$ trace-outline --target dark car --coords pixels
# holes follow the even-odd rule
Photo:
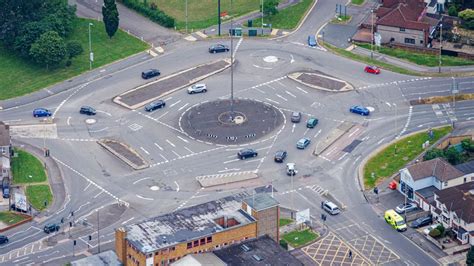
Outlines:
[[[216,44],[209,47],[209,53],[228,52],[229,50],[228,46],[221,44]]]
[[[11,204],[10,207],[11,211],[21,212],[23,213],[25,213],[28,212],[19,208],[17,208],[15,204]]]
[[[0,235],[0,245],[3,244],[7,244],[9,241],[8,237],[3,235]]]
[[[287,156],[287,151],[281,150],[280,150],[276,152],[274,157],[274,161],[277,162],[282,163],[285,159]]]
[[[43,231],[48,234],[52,232],[59,231],[60,227],[59,225],[55,224],[47,224],[46,226],[45,224]]]
[[[358,114],[365,116],[368,116],[370,113],[370,111],[365,107],[357,105],[353,106],[350,107],[350,112]]]
[[[423,217],[417,219],[411,223],[411,227],[413,228],[417,228],[429,225],[433,223],[433,220],[431,215]]]
[[[3,198],[4,198],[8,199],[10,196],[10,181],[8,177],[4,177],[2,181],[2,188]]]
[[[82,106],[80,109],[80,114],[92,115],[96,115],[96,110],[93,108],[89,106]]]
[[[311,118],[307,120],[307,125],[306,123],[307,128],[314,128],[318,123],[319,122],[318,119],[314,118]]]
[[[315,47],[317,44],[316,45],[316,40],[315,35],[310,35],[309,34],[308,39],[307,41],[309,46],[311,47]]]
[[[155,110],[160,108],[164,108],[166,104],[163,100],[157,100],[159,101],[152,102],[145,106],[145,111],[150,112],[154,111]]]
[[[380,69],[378,67],[374,66],[366,66],[364,69],[365,72],[373,74],[380,74]]]
[[[141,75],[143,79],[148,79],[153,77],[158,76],[161,74],[159,70],[155,69],[148,69],[150,70],[143,71]]]
[[[301,120],[302,115],[301,114],[300,112],[293,112],[291,116],[291,122],[295,123],[299,123]]]
[[[238,154],[239,159],[245,159],[251,157],[255,157],[259,154],[258,153],[256,150],[252,149],[243,149],[239,151]]]
[[[33,116],[36,117],[48,117],[52,115],[52,114],[48,109],[42,108],[37,108],[33,110]]]
[[[299,149],[305,149],[310,143],[311,142],[309,138],[303,138],[301,139],[297,142],[296,147]]]

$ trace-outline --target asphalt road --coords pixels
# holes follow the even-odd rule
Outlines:
[[[393,231],[362,197],[356,177],[359,165],[363,158],[378,146],[410,132],[439,125],[472,120],[474,116],[472,101],[437,105],[420,105],[410,106],[409,101],[423,95],[449,95],[452,82],[450,78],[433,79],[410,77],[385,71],[379,75],[371,75],[363,72],[363,65],[305,45],[306,35],[314,33],[334,11],[334,1],[319,0],[303,26],[296,32],[285,38],[272,41],[245,39],[237,49],[234,76],[235,97],[260,100],[280,108],[286,116],[286,123],[257,142],[247,146],[220,146],[192,141],[179,128],[179,118],[189,107],[207,100],[228,98],[230,91],[230,69],[204,80],[209,92],[202,94],[188,95],[184,90],[175,92],[164,99],[168,105],[149,114],[140,109],[129,111],[110,101],[114,96],[147,82],[140,78],[141,71],[153,67],[160,69],[163,76],[215,59],[225,57],[230,54],[208,54],[207,47],[215,41],[188,42],[184,40],[176,42],[172,49],[161,55],[87,82],[77,88],[11,109],[0,111],[0,120],[6,120],[11,124],[34,124],[40,121],[30,116],[34,107],[45,107],[54,111],[54,122],[57,127],[57,137],[43,132],[32,132],[32,137],[21,140],[39,147],[47,146],[63,171],[67,194],[61,209],[48,213],[45,217],[7,232],[11,240],[0,252],[0,263],[10,264],[47,263],[59,264],[71,260],[73,253],[79,257],[98,250],[97,231],[99,223],[101,250],[113,248],[114,228],[161,214],[242,191],[248,191],[272,184],[276,190],[275,196],[283,206],[299,209],[310,208],[312,215],[318,218],[320,211],[321,191],[328,190],[347,206],[347,210],[337,217],[329,217],[328,224],[332,232],[356,247],[361,240],[386,248],[392,255],[385,258],[375,258],[362,254],[375,263],[422,265],[434,265],[434,261],[401,234]],[[330,93],[305,87],[287,78],[289,72],[314,69],[350,82],[357,90],[343,93]],[[126,143],[139,152],[150,164],[150,168],[135,172],[94,143],[100,138],[113,138]],[[260,178],[242,183],[228,184],[220,187],[201,189],[195,178],[203,175],[230,174],[255,170]],[[354,123],[353,129],[318,157],[312,156],[312,150],[343,121]],[[286,149],[289,154],[286,162],[295,162],[299,173],[292,179],[285,174],[285,165],[273,163],[273,154],[280,149]],[[60,232],[54,237],[41,232],[44,224],[65,219]],[[368,118],[349,113],[348,108],[354,104],[361,104],[375,109]],[[243,147],[256,148],[260,155],[255,159],[238,160],[235,153]],[[77,113],[81,105],[92,105],[99,111],[95,117],[87,117]],[[460,91],[470,91],[474,78],[457,79]],[[297,150],[295,144],[301,137],[309,137],[312,142],[306,150]],[[303,122],[293,125],[288,119],[292,111],[303,112]],[[306,129],[304,121],[309,117],[317,117],[320,122],[315,129]],[[352,149],[345,149],[355,141],[360,143]],[[88,118],[96,119],[94,123],[85,123]],[[78,240],[78,245],[73,248],[72,240]],[[127,206],[117,206],[119,200]],[[358,228],[348,233],[346,228]]]

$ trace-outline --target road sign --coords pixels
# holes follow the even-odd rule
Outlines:
[[[22,194],[18,193],[15,193],[15,208],[22,210],[26,212],[28,210],[26,196]]]
[[[374,41],[376,46],[380,47],[381,45],[382,36],[379,33],[375,32],[374,35]]]
[[[296,213],[296,224],[301,224],[307,221],[310,221],[310,213],[309,208],[304,210],[303,210]]]

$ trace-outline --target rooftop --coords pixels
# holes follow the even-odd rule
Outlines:
[[[227,264],[222,261],[219,257],[212,253],[202,253],[198,254],[189,254],[174,263],[170,264],[173,266],[226,266]]]
[[[421,0],[391,0],[389,1],[384,1],[382,6],[376,11],[378,19],[377,22],[378,25],[382,25],[405,28],[409,29],[424,30],[429,31],[429,24],[422,22],[421,19],[425,12],[425,3]]]
[[[215,233],[227,230],[231,225],[227,226],[223,225],[224,217],[235,226],[240,226],[256,222],[253,218],[241,209],[242,205],[242,196],[240,195],[231,196],[186,208],[167,214],[148,219],[137,224],[130,225],[125,227],[127,234],[127,240],[143,253],[151,252],[180,243],[189,241],[211,235]]]
[[[223,261],[229,265],[287,265],[298,266],[303,264],[287,251],[282,248],[274,241],[270,237],[265,235],[256,239],[248,240],[238,244],[232,245],[226,248],[214,251],[214,254],[218,256]]]
[[[0,121],[0,146],[10,146],[10,141],[9,126]]]
[[[438,197],[438,201],[446,206],[447,209],[456,213],[456,215],[467,223],[474,223],[474,182],[468,182],[460,185],[435,192]]]
[[[455,166],[455,168],[459,170],[465,174],[469,174],[474,173],[474,160],[472,160],[467,162],[466,162]],[[474,181],[474,179],[471,180]]]
[[[407,169],[410,173],[410,174],[414,181],[418,180],[423,179],[427,177],[434,177],[443,182],[454,179],[460,177],[464,175],[464,173],[457,169],[453,166],[444,160],[440,158],[436,158],[431,160],[421,162],[408,166]]]
[[[269,195],[265,193],[259,193],[252,196],[246,198],[242,201],[244,202],[253,209],[257,211],[259,211],[273,207],[279,205],[279,202]]]
[[[102,253],[90,256],[74,261],[70,262],[72,266],[87,266],[91,265],[98,266],[104,265],[105,266],[119,266],[123,264],[119,261],[117,256],[115,252],[111,250]]]

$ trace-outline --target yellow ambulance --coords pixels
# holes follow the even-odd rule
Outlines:
[[[398,231],[405,231],[407,230],[407,226],[402,216],[401,216],[392,209],[386,211],[384,217],[385,221]]]

